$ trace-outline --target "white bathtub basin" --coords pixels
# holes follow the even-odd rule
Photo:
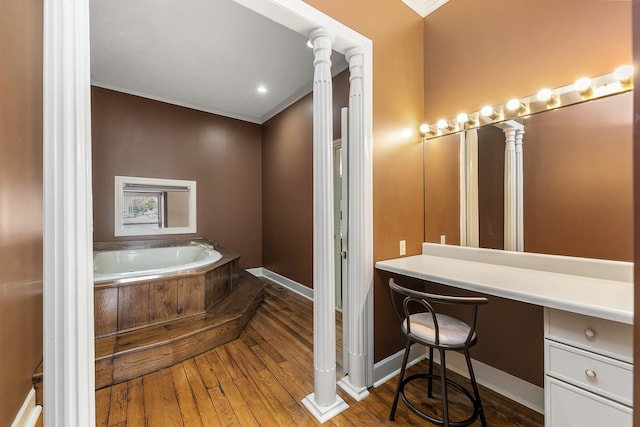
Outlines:
[[[169,273],[184,271],[206,266],[220,260],[222,255],[214,250],[206,250],[198,246],[181,246],[177,247],[168,247],[130,250],[100,251],[95,251],[93,256],[94,272],[94,282],[112,281],[129,278],[152,275],[165,275]]]

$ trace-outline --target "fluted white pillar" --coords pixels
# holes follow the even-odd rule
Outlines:
[[[339,382],[340,387],[357,400],[363,400],[369,393],[366,386],[366,348],[365,331],[366,299],[367,293],[373,281],[373,272],[367,266],[366,260],[372,259],[372,246],[371,241],[372,225],[368,215],[353,214],[371,211],[370,198],[363,189],[367,188],[367,179],[370,175],[371,167],[367,159],[371,158],[371,147],[365,140],[364,133],[363,68],[363,51],[360,47],[346,50],[345,57],[349,64],[350,78],[349,105],[349,149],[348,153],[349,175],[350,215],[348,221],[349,238],[348,259],[348,294],[349,308],[347,312],[348,318],[349,349],[348,375]]]
[[[524,228],[523,215],[524,211],[523,194],[523,136],[525,131],[521,129],[517,129],[515,136],[515,149],[516,171],[516,244],[515,251],[524,251]]]
[[[44,89],[43,93],[44,209],[44,269],[43,273],[44,329],[43,357],[44,426],[90,427],[95,425],[95,362],[94,353],[92,231],[90,95],[89,50],[89,2],[76,0],[44,0]]]
[[[516,128],[509,127],[504,129],[505,137],[505,159],[504,182],[504,250],[516,250],[516,192],[517,188],[516,183],[516,166],[515,143]]]
[[[314,392],[305,398],[303,402],[319,421],[323,422],[349,407],[336,393],[335,279],[334,249],[333,170],[333,129],[331,56],[333,36],[323,28],[318,28],[310,34],[314,55],[313,110],[313,245],[314,257],[313,274],[314,296]]]

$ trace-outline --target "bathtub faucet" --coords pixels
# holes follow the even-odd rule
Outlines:
[[[191,241],[190,244],[191,245],[196,245],[201,247],[202,249],[207,250],[212,250],[214,249],[214,245],[210,242]]]

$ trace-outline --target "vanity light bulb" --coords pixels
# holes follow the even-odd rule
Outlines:
[[[513,111],[517,110],[520,106],[521,105],[519,100],[517,99],[512,99],[507,102],[506,106],[508,110]]]
[[[467,123],[469,120],[469,116],[465,113],[460,113],[457,117],[458,124],[459,123]]]
[[[437,128],[441,130],[449,128],[449,126],[448,122],[444,119],[440,119],[437,123]]]
[[[421,126],[420,124],[419,130],[422,135],[424,135],[430,132],[431,130],[429,125],[427,124],[422,124]]]
[[[490,117],[493,115],[494,111],[492,107],[488,105],[482,108],[480,112],[485,117]]]
[[[614,73],[614,77],[623,85],[630,85],[632,81],[633,73],[633,67],[630,65],[625,65],[617,68]]]
[[[590,79],[586,77],[582,77],[575,82],[574,85],[575,90],[579,92],[583,97],[587,97],[591,95],[592,93],[591,83],[591,79]]]
[[[537,93],[537,99],[544,102],[549,101],[552,97],[552,92],[550,89],[546,88],[541,90]]]

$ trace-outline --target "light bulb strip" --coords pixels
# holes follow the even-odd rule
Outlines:
[[[485,106],[479,111],[472,113],[460,113],[456,118],[448,119],[441,119],[436,123],[423,125],[427,131],[422,133],[425,139],[430,139],[444,135],[457,133],[465,130],[526,116],[537,113],[590,100],[625,92],[633,89],[633,75],[629,76],[628,68],[624,73],[620,72],[621,67],[615,72],[606,74],[590,79],[590,84],[577,90],[575,83],[554,89],[544,89],[534,95],[511,100],[513,109],[507,108],[507,103],[494,106]]]

